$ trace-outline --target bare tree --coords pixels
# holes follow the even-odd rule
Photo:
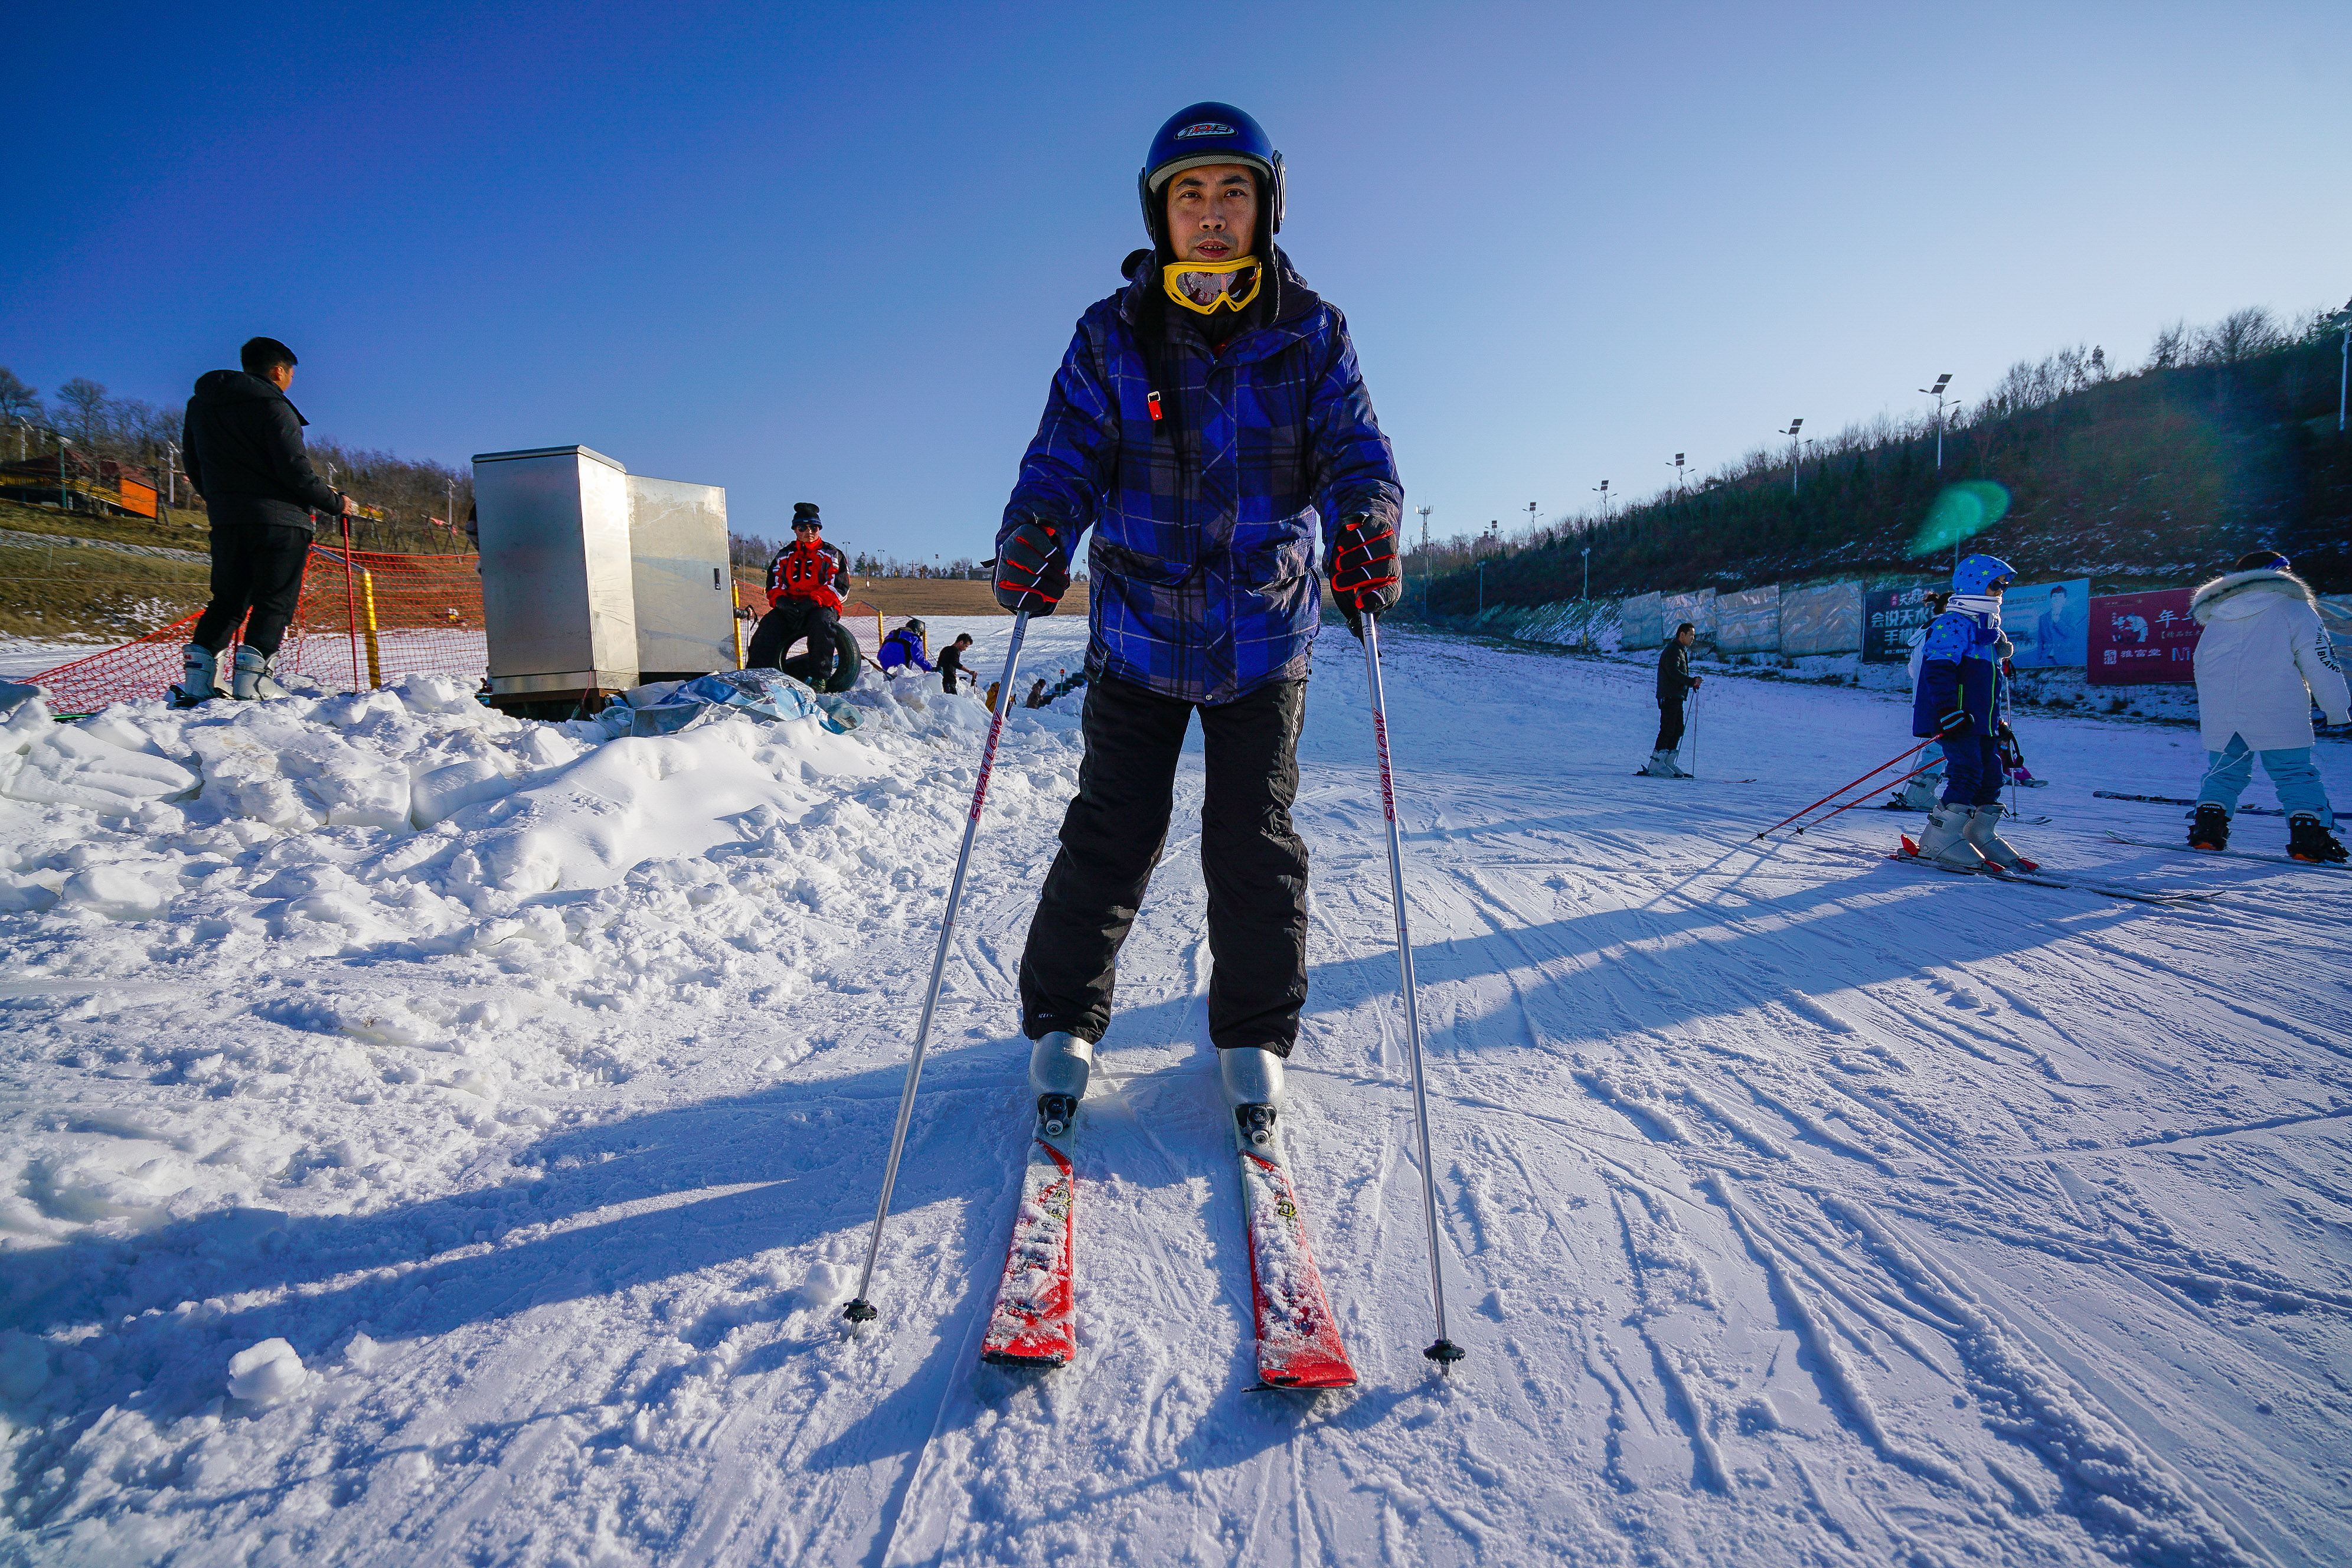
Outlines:
[[[21,418],[27,419],[38,417],[42,412],[37,389],[25,383],[5,367],[0,367],[0,420],[13,421]]]
[[[2145,368],[2151,371],[2173,368],[2183,363],[2188,330],[2183,321],[2177,321],[2158,331],[2152,344],[2150,353]]]
[[[2197,334],[2196,353],[2198,363],[2231,365],[2285,346],[2285,339],[2267,309],[2250,307],[2232,313]]]
[[[107,432],[107,388],[85,377],[76,377],[60,386],[57,395],[59,407],[57,416],[59,425],[71,425],[85,446],[95,446]]]

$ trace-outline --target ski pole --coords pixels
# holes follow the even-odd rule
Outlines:
[[[1444,1373],[1466,1352],[1448,1338],[1440,1252],[1437,1207],[1414,974],[1402,871],[1401,848],[1386,722],[1375,615],[1364,610],[1362,619],[1372,717],[1391,877],[1392,904],[1409,1040],[1415,1120],[1423,1180],[1424,1209],[1438,1339],[1423,1352]]]
[[[1864,794],[1797,829],[1791,837],[1801,836],[1812,826],[1820,826],[1837,815],[1862,804],[1866,796],[1875,793],[1876,788],[1883,787],[1896,788],[1937,765],[1939,759],[1920,765],[1888,784],[1873,785]]]
[[[951,941],[952,931],[996,753],[1028,616],[1025,611],[1016,615],[999,689],[999,700],[992,713],[960,854],[947,900],[938,945],[899,1105],[856,1295],[841,1314],[855,1327],[879,1317],[868,1297],[926,1054],[928,1037]]]
[[[1897,764],[1940,737],[1930,737],[1876,767],[1839,786],[1814,802],[1754,835],[1754,838],[1761,838],[1843,794],[1848,789]]]

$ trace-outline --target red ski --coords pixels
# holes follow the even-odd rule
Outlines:
[[[1273,1388],[1311,1390],[1349,1387],[1358,1378],[1336,1327],[1307,1237],[1296,1191],[1283,1164],[1273,1128],[1262,1129],[1263,1144],[1253,1148],[1245,1139],[1239,1152],[1258,1345],[1258,1370],[1263,1385]]]
[[[1006,1367],[1051,1368],[1067,1363],[1076,1355],[1074,1274],[1075,1179],[1069,1158],[1043,1137],[1034,1138],[1005,1267],[982,1352],[983,1362]]]

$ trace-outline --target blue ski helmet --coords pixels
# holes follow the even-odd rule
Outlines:
[[[1963,559],[1955,570],[1953,580],[1953,593],[1965,595],[1982,595],[1997,582],[2013,582],[2017,574],[2013,567],[1999,558],[1983,554],[1972,554]]]
[[[1155,246],[1164,249],[1169,245],[1162,189],[1168,180],[1182,169],[1213,163],[1242,163],[1257,172],[1261,212],[1267,217],[1266,237],[1279,232],[1285,204],[1284,163],[1263,129],[1250,115],[1228,104],[1206,100],[1187,107],[1168,120],[1155,135],[1139,178],[1139,195],[1148,232]]]

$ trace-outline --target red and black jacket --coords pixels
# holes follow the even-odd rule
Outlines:
[[[787,598],[813,600],[836,611],[842,606],[849,582],[848,562],[843,551],[820,540],[813,545],[796,542],[776,553],[768,570],[767,587],[770,607]]]

